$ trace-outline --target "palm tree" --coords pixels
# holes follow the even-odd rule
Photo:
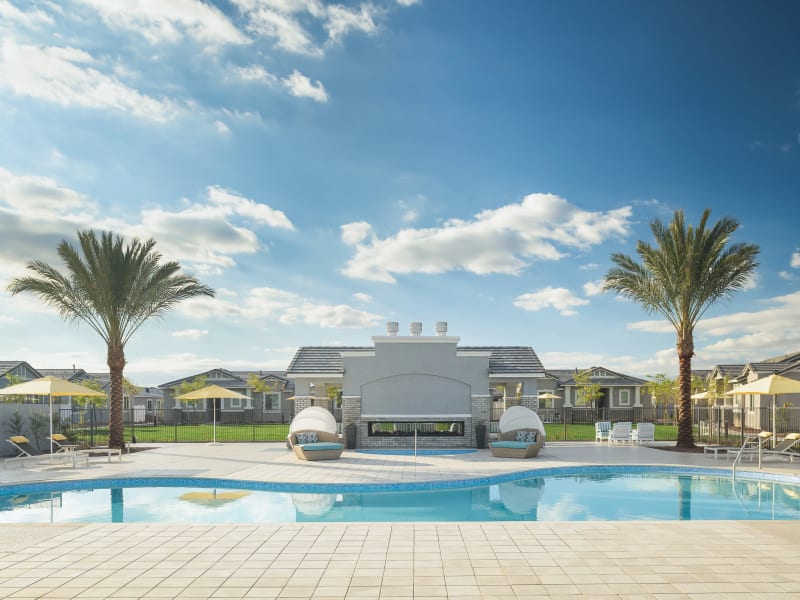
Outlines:
[[[693,448],[691,405],[691,359],[694,354],[693,334],[696,325],[709,307],[724,299],[729,299],[748,282],[757,266],[758,246],[751,244],[731,244],[731,237],[740,225],[735,219],[727,217],[707,228],[711,210],[706,208],[697,227],[685,225],[683,210],[676,211],[671,224],[665,225],[658,218],[650,224],[656,243],[655,247],[643,241],[638,242],[637,251],[641,264],[624,254],[614,253],[611,258],[616,267],[611,268],[604,278],[604,290],[612,290],[641,304],[648,312],[661,314],[672,324],[677,333],[677,351],[679,363],[678,437],[677,446],[683,448]]]
[[[78,231],[80,252],[64,239],[56,249],[66,268],[64,274],[43,261],[31,261],[26,267],[36,275],[12,279],[7,289],[14,295],[21,292],[33,292],[45,303],[56,308],[63,319],[70,321],[83,321],[103,338],[107,346],[107,361],[111,379],[109,430],[109,446],[120,448],[124,446],[122,412],[123,386],[123,371],[125,364],[125,345],[140,326],[151,317],[162,317],[174,305],[184,300],[198,296],[214,296],[214,291],[189,274],[181,274],[178,262],[161,262],[161,254],[154,250],[155,241],[151,239],[143,242],[135,238],[126,245],[121,237],[104,231],[99,239],[93,230]]]

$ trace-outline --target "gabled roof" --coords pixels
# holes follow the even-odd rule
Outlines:
[[[466,347],[458,347],[456,351],[470,351],[489,352],[489,374],[544,374],[544,368],[540,360],[531,347],[523,346],[468,346]]]
[[[721,375],[724,377],[738,377],[742,372],[745,366],[744,364],[728,364],[724,365],[715,365],[711,372],[712,375]]]
[[[489,374],[499,374],[518,375],[539,373],[544,374],[544,369],[539,359],[530,347],[518,346],[467,346],[457,348],[457,352],[484,352],[489,353]],[[303,374],[341,374],[343,370],[342,353],[374,353],[375,347],[327,347],[308,346],[299,348],[295,354],[287,370],[288,374],[296,375]]]
[[[82,369],[75,369],[69,368],[67,369],[38,369],[38,372],[44,377],[51,376],[70,381],[74,381],[87,378],[88,374]]]
[[[765,359],[759,362],[764,363],[778,363],[791,364],[795,363],[800,362],[800,352],[791,353]]]
[[[35,374],[40,374],[39,370],[33,368],[30,364],[25,361],[0,361],[0,377],[1,377],[20,366],[24,366],[28,369]]]
[[[559,369],[551,370],[547,370],[547,374],[558,379],[558,386],[573,386],[577,385],[575,379],[576,374],[588,371],[594,372],[599,369],[609,373],[612,377],[590,377],[590,382],[610,386],[635,386],[644,385],[648,382],[642,379],[616,372],[601,366],[594,366],[587,369],[573,369],[565,370]]]
[[[246,377],[240,377],[232,372],[222,368],[214,368],[203,373],[195,374],[162,384],[157,387],[162,388],[172,388],[180,386],[182,382],[190,381],[201,376],[206,376],[208,385],[215,384],[224,387],[247,387]],[[216,372],[220,373],[223,377],[218,377],[210,378],[209,375]],[[246,372],[248,376],[250,372]]]
[[[163,398],[163,390],[159,388],[155,387],[144,387],[139,389],[132,397],[139,398]]]
[[[287,370],[287,374],[339,374],[343,373],[342,352],[360,352],[369,353],[374,351],[374,347],[329,347],[307,346],[298,348]]]

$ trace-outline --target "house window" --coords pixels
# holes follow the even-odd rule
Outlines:
[[[280,393],[265,393],[264,395],[265,411],[281,411],[281,397]]]
[[[234,409],[240,409],[241,407],[241,399],[239,398],[231,398],[231,408]]]
[[[150,412],[153,410],[153,403],[152,399],[147,399],[146,404],[146,410]]]
[[[620,390],[619,395],[619,402],[620,406],[630,406],[630,390]]]

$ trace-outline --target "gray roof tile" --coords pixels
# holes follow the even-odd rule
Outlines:
[[[479,352],[489,352],[489,374],[524,374],[539,373],[544,374],[544,369],[539,359],[530,347],[518,346],[468,346],[456,348],[458,351]],[[298,348],[286,372],[294,374],[341,374],[343,370],[342,352],[361,352],[368,353],[374,351],[374,347],[321,347],[310,346]]]

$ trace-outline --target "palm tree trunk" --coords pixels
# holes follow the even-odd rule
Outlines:
[[[123,371],[125,363],[124,349],[109,346],[107,361],[110,372],[110,382],[111,386],[110,395],[109,428],[109,446],[115,448],[124,448],[122,411],[123,389]]]
[[[678,401],[678,417],[677,422],[678,426],[677,447],[682,448],[694,448],[691,407],[691,360],[694,353],[693,346],[693,339],[691,334],[678,339],[679,374],[678,379],[679,396]]]

